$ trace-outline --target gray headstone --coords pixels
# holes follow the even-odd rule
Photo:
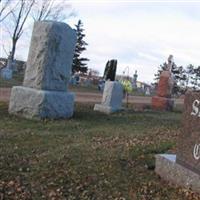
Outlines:
[[[105,84],[102,101],[101,104],[95,104],[94,110],[106,113],[112,113],[118,111],[122,109],[123,89],[123,87],[120,82],[114,81],[107,81]]]
[[[12,67],[11,52],[10,53],[8,57],[7,62],[7,63],[6,67],[1,70],[1,76],[3,79],[8,80],[12,79],[13,71]]]
[[[24,80],[23,87],[18,86],[12,88],[9,108],[9,112],[12,114],[19,115],[28,118],[35,119],[50,118],[54,119],[61,118],[67,118],[73,116],[74,100],[74,95],[67,92],[67,86],[70,76],[72,62],[76,41],[76,34],[74,30],[70,28],[67,24],[58,22],[48,21],[41,22],[35,22],[33,30],[26,71]]]
[[[13,73],[11,69],[6,67],[1,70],[1,75],[3,79],[8,80],[12,79],[12,73]]]
[[[53,90],[66,91],[68,82],[70,78],[70,74],[74,52],[74,45],[76,42],[76,37],[75,30],[71,29],[67,24],[59,22],[45,21],[41,22],[36,22],[34,25],[27,63],[24,82],[23,86],[44,90]]]

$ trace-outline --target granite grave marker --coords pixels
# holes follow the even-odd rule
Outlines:
[[[115,81],[116,72],[117,64],[117,60],[111,60],[107,62],[104,73],[104,80],[106,80],[103,93],[103,97],[101,103],[102,104],[95,104],[94,109],[96,111],[102,112],[108,114],[118,111],[122,109],[123,90],[123,88],[122,84],[117,81]]]
[[[50,118],[54,119],[61,118],[67,118],[73,116],[74,98],[74,94],[67,91],[67,87],[70,77],[72,62],[76,40],[76,35],[75,30],[71,29],[67,24],[59,22],[47,21],[40,22],[35,22],[32,35],[27,64],[23,85],[24,86],[17,86],[12,88],[9,107],[9,113],[29,118],[34,118],[38,119],[45,118]]]
[[[182,122],[182,130],[180,134],[178,140],[178,146],[177,155],[172,155],[166,154],[156,155],[156,172],[164,179],[171,182],[184,187],[189,188],[200,193],[200,92],[196,92],[188,91],[185,96],[184,105],[184,110]]]
[[[174,64],[173,57],[171,54],[168,59],[167,68],[166,70],[162,71],[160,75],[160,79],[158,83],[157,94],[157,95],[152,97],[152,108],[156,110],[172,110],[173,108],[174,103],[173,99],[171,99],[173,84],[173,79],[171,71],[173,64]]]

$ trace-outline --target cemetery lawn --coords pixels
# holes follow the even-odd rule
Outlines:
[[[15,74],[14,72],[13,77],[11,80],[6,80],[0,77],[0,86],[6,88],[12,88],[10,87],[14,86],[22,85],[23,80],[23,76],[22,72],[21,74]]]
[[[18,74],[14,73],[13,76],[14,77],[10,80],[6,80],[0,77],[0,87],[5,88],[12,88],[14,86],[21,86],[23,84],[24,74],[22,73]],[[96,85],[90,84],[92,85],[87,86],[77,85],[69,85],[69,90],[75,92],[87,92],[98,93],[102,93],[98,90],[98,86]]]
[[[76,104],[74,118],[67,120],[54,120],[34,121],[22,119],[13,116],[9,116],[7,111],[8,105],[0,102],[0,199],[39,200],[43,199],[78,200],[132,200],[173,200],[200,199],[200,196],[184,189],[175,187],[160,179],[154,172],[155,162],[154,155],[160,153],[176,151],[176,140],[181,128],[181,113],[176,112],[168,113],[154,112],[150,111],[142,112],[127,111],[110,115],[110,116],[93,111],[93,105],[85,104]]]

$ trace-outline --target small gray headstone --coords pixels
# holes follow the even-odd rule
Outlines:
[[[9,53],[11,54],[9,54],[6,67],[1,70],[1,76],[3,79],[8,80],[12,79],[13,71],[12,67],[11,52]]]
[[[112,113],[118,111],[122,109],[123,89],[123,87],[120,82],[114,81],[107,81],[105,84],[102,101],[101,104],[95,104],[94,110],[106,113]]]
[[[12,72],[13,74],[12,70],[6,67],[1,70],[1,75],[3,79],[8,80],[12,79]]]

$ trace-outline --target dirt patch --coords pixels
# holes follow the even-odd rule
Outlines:
[[[100,93],[82,92],[75,92],[75,100],[76,102],[91,103],[100,103],[102,98],[102,94]],[[129,96],[129,103],[133,104],[149,106],[151,105],[151,97],[137,96]],[[10,88],[0,88],[0,101],[7,102],[9,101],[11,90]],[[177,105],[183,105],[183,100],[182,98],[180,99],[176,99],[175,101]],[[126,101],[126,99],[124,99],[124,104]]]

